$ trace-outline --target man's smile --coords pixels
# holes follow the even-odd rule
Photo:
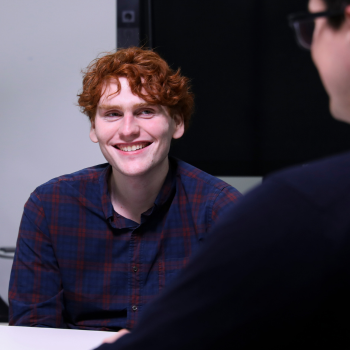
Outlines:
[[[125,152],[129,152],[139,150],[149,146],[152,143],[150,142],[137,142],[133,143],[126,143],[118,144],[114,145],[114,147],[120,150]]]

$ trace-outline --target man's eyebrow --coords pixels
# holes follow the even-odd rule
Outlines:
[[[133,107],[136,108],[142,108],[146,107],[150,108],[153,107],[157,107],[157,105],[151,104],[146,102],[144,103],[135,104]]]
[[[114,105],[102,104],[98,106],[99,111],[100,110],[107,110],[114,109],[123,110],[122,106],[118,105]],[[134,105],[133,104],[133,109],[142,108],[149,107],[147,108],[155,107],[157,106],[149,103],[139,103]]]
[[[123,108],[119,105],[112,105],[102,104],[98,106],[99,111],[100,110],[115,109],[121,109]]]

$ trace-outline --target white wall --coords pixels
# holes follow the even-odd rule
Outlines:
[[[114,50],[116,46],[116,0],[0,0],[0,117],[1,123],[0,152],[0,246],[15,246],[19,225],[24,204],[35,187],[54,177],[100,163],[105,162],[97,145],[91,142],[88,135],[89,127],[87,117],[80,113],[76,103],[77,99],[76,95],[81,87],[81,70],[101,52]],[[7,282],[10,266],[9,262],[0,258],[0,296],[6,296]]]
[[[254,188],[262,183],[262,177],[242,177],[224,176],[220,176],[219,178],[234,187],[240,192],[243,194],[245,194]]]

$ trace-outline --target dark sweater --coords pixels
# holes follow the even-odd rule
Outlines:
[[[350,152],[302,167],[294,168],[272,175],[259,187],[244,197],[213,230],[202,249],[193,257],[188,266],[178,277],[144,312],[139,322],[131,334],[123,337],[114,344],[101,346],[98,350],[121,349],[146,350],[227,349],[259,348],[264,345],[270,348],[348,348],[350,341],[350,275]]]

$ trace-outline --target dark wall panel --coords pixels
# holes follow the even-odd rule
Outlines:
[[[323,157],[350,148],[350,129],[348,125],[334,120],[329,113],[328,104],[328,99],[312,61],[310,51],[302,50],[296,45],[293,32],[287,25],[286,18],[289,13],[306,9],[306,0],[297,0],[280,2],[275,0],[266,0],[264,4],[262,16],[266,21],[262,27],[261,38],[261,47],[259,57],[261,61],[261,99],[259,104],[261,121],[260,130],[262,136],[260,146],[262,170],[266,172],[282,166],[298,163],[306,163],[313,159]]]
[[[265,0],[243,1],[223,0],[214,2],[193,0],[153,0],[153,43],[156,51],[167,60],[174,69],[181,67],[182,72],[191,78],[196,100],[196,109],[190,129],[184,137],[173,145],[172,154],[215,175],[264,175],[285,166],[302,163],[350,148],[350,127],[331,118],[328,109],[328,100],[308,52],[298,48],[286,18],[289,13],[307,9],[305,0]]]
[[[216,173],[231,171],[232,164],[227,162],[228,158],[242,163],[241,166],[250,166],[254,158],[254,139],[251,131],[254,126],[249,110],[251,105],[251,83],[253,79],[253,73],[252,69],[254,48],[248,38],[252,36],[252,29],[249,23],[240,15],[251,13],[254,5],[250,2],[237,2],[232,13],[227,10],[228,1],[223,1],[219,4],[212,2],[199,2],[195,0],[188,0],[184,2],[155,0],[153,4],[154,14],[154,41],[156,50],[170,63],[173,68],[181,67],[182,73],[191,78],[196,100],[195,114],[189,130],[182,140],[174,144],[172,153],[177,156],[193,164],[203,168],[214,167]]]

